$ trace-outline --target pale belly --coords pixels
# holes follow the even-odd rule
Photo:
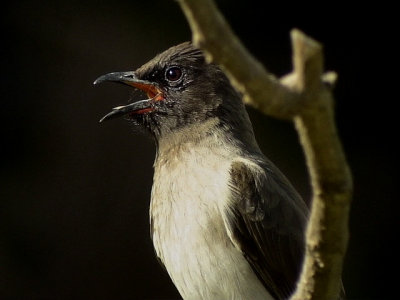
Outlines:
[[[151,213],[153,233],[153,242],[157,254],[165,266],[174,283],[184,299],[273,299],[261,283],[242,254],[232,243],[227,233],[220,210],[225,203],[222,199],[228,198],[228,174],[229,162],[220,161],[217,169],[197,163],[197,169],[193,172],[190,165],[178,170],[170,169],[156,168],[155,180],[162,180],[163,184],[159,186],[153,186],[151,206]],[[190,174],[185,174],[185,170],[191,170]]]
[[[155,231],[153,235],[153,241],[157,254],[164,264],[171,278],[184,299],[272,299],[263,286],[240,251],[234,247],[225,230],[222,219],[218,222],[214,222],[205,227],[196,222],[191,225],[182,226],[185,216],[180,217],[175,215],[170,218],[171,223],[164,224],[163,228]]]

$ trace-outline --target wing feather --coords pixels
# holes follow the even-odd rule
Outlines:
[[[273,164],[264,161],[238,160],[232,163],[230,173],[231,197],[229,207],[225,212],[224,220],[230,237],[234,245],[241,251],[269,292],[277,299],[287,299],[294,290],[300,272],[304,254],[304,233],[308,214],[308,210],[304,202],[285,177]]]

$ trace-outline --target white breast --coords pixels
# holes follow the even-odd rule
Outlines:
[[[156,161],[150,212],[152,220],[154,246],[157,254],[165,266],[174,283],[184,299],[272,299],[255,274],[240,251],[236,249],[228,237],[220,211],[227,205],[229,170],[232,158],[225,149],[196,146],[196,153],[189,144],[183,149],[177,149],[175,155],[168,155],[169,161],[160,155]]]

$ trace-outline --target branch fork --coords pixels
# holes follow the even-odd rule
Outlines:
[[[324,72],[322,45],[297,29],[290,31],[293,50],[293,72],[279,79],[270,73],[249,53],[236,36],[212,0],[178,0],[192,30],[194,44],[205,51],[207,59],[220,65],[238,91],[242,93],[244,102],[266,114],[280,119],[293,120],[306,158],[313,193],[310,220],[307,228],[306,241],[306,255],[297,289],[290,299],[294,300],[315,299],[338,299],[341,286],[341,273],[348,240],[348,223],[350,206],[352,195],[352,177],[337,132],[334,117],[334,99],[331,91],[337,79],[336,72]]]

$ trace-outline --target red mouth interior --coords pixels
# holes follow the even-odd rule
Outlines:
[[[148,84],[138,83],[132,83],[132,87],[133,86],[145,92],[149,98],[154,100],[156,101],[160,101],[164,100],[164,98],[161,90],[159,90],[156,86]]]
[[[139,114],[143,114],[151,112],[155,109],[151,107],[150,107],[148,108],[147,108],[139,110],[129,113],[129,116],[133,116]]]
[[[149,98],[149,99],[153,99],[155,101],[160,101],[164,100],[164,98],[161,90],[160,90],[155,86],[150,84],[136,83],[129,82],[130,85],[139,89],[146,93]],[[143,114],[148,113],[154,111],[154,107],[150,107],[142,109],[130,113],[129,115],[131,116],[139,114]]]

